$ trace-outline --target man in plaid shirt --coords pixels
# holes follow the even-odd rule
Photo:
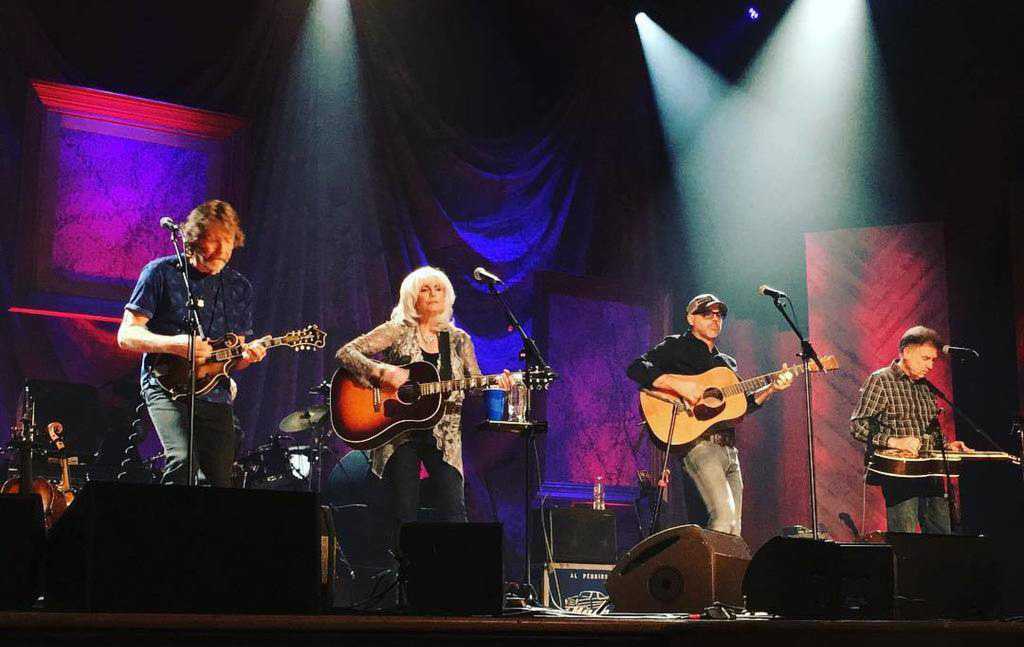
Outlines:
[[[875,448],[901,449],[916,454],[923,446],[927,449],[936,448],[941,441],[949,451],[972,451],[961,441],[945,442],[938,424],[938,411],[930,383],[926,379],[941,351],[942,344],[935,330],[919,325],[906,330],[899,343],[899,357],[888,366],[872,373],[862,387],[859,402],[851,417],[851,433],[857,440],[867,443],[868,453]],[[880,477],[873,484],[880,484],[886,504],[887,530],[893,532],[915,532],[919,523],[924,533],[950,534],[951,528],[948,503],[944,497],[941,480],[936,478],[912,478]]]

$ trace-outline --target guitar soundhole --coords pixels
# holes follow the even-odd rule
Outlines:
[[[720,408],[724,403],[724,395],[720,389],[716,388],[710,388],[704,391],[701,401],[702,404],[710,408]]]
[[[398,399],[405,404],[411,404],[417,401],[420,397],[420,392],[419,385],[415,383],[407,383],[398,388],[397,394]]]
[[[705,390],[700,401],[694,408],[694,414],[697,419],[702,420],[706,420],[715,417],[721,412],[725,405],[725,400],[724,395],[720,389],[712,387]]]

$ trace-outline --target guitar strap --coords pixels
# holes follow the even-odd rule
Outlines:
[[[451,359],[450,334],[448,330],[438,331],[438,365],[439,375],[441,380],[451,380],[453,377]]]

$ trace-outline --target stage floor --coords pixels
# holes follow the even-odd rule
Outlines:
[[[1024,623],[1008,621],[975,622],[953,621],[797,621],[763,618],[740,618],[732,620],[695,620],[680,616],[635,616],[620,614],[596,617],[520,614],[497,617],[453,617],[397,615],[232,615],[0,612],[0,645],[205,645],[405,645],[430,643],[431,647],[455,645],[514,644],[535,640],[561,645],[603,643],[621,644],[710,646],[775,645],[881,646],[927,644],[931,647],[966,645],[1024,645]]]

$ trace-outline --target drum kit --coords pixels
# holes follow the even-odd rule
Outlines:
[[[251,452],[238,458],[235,463],[236,484],[242,488],[320,492],[322,480],[321,475],[325,452],[332,451],[326,442],[330,423],[327,404],[318,404],[294,411],[280,421],[277,433],[270,436],[267,442],[257,447]],[[320,392],[324,384],[310,392]]]

